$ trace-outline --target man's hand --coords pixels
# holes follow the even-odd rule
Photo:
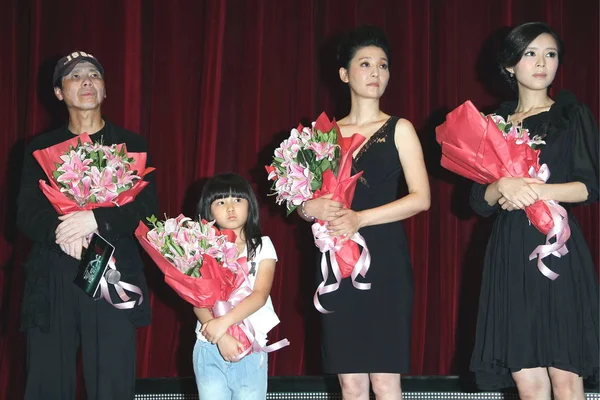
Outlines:
[[[58,217],[62,221],[55,230],[57,244],[67,244],[73,242],[77,239],[86,238],[92,233],[97,230],[98,226],[92,211],[78,211]]]
[[[84,248],[87,248],[88,243],[86,238],[81,238],[69,243],[62,243],[58,246],[68,255],[75,259],[80,260]]]

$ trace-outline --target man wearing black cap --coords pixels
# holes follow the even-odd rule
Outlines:
[[[101,117],[101,106],[106,96],[104,81],[104,69],[94,56],[78,50],[62,58],[55,67],[53,84],[56,97],[66,105],[69,115],[68,124],[58,129],[36,137],[26,150],[18,207],[17,218],[19,229],[33,241],[34,245],[25,267],[25,287],[22,312],[22,326],[27,336],[27,366],[26,399],[73,399],[76,386],[76,356],[80,344],[88,400],[117,400],[134,398],[135,368],[135,327],[150,324],[150,312],[143,266],[133,233],[139,221],[157,212],[158,206],[153,173],[145,176],[149,183],[132,202],[120,207],[97,208],[91,211],[77,211],[60,217],[38,187],[38,182],[47,178],[32,154],[35,150],[49,147],[87,132],[93,141],[108,145],[125,143],[129,152],[148,152],[148,146],[143,137],[112,124]],[[145,301],[129,310],[119,310],[104,300],[94,300],[73,283],[80,258],[88,237],[94,231],[115,246],[116,267],[121,273],[121,279],[142,289]]]

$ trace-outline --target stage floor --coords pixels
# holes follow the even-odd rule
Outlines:
[[[402,376],[403,398],[413,400],[429,400],[458,399],[480,400],[495,399],[518,400],[518,396],[514,390],[502,392],[481,392],[467,384],[462,383],[458,376]],[[269,387],[266,399],[271,400],[342,400],[336,377],[332,376],[304,376],[300,377],[269,377]],[[136,384],[136,394],[135,399],[146,400],[154,399],[159,400],[198,400],[194,378],[173,378],[139,379]],[[600,394],[597,388],[586,388],[586,399],[600,400]]]

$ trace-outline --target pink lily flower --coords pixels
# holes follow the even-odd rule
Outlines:
[[[61,156],[60,158],[64,163],[56,170],[64,173],[57,178],[57,182],[63,183],[68,182],[78,182],[90,168],[88,165],[93,161],[90,159],[83,159],[82,161],[81,155],[73,150],[71,150],[69,154]]]

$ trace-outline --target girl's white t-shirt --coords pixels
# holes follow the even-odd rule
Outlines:
[[[257,342],[262,346],[266,346],[267,340],[267,333],[280,322],[274,310],[270,295],[264,306],[248,317],[254,328]],[[257,248],[255,256],[253,260],[247,260],[248,264],[248,277],[252,289],[255,283],[261,261],[268,259],[272,259],[277,261],[277,255],[273,244],[268,236],[262,236],[262,245]],[[207,341],[200,332],[202,326],[199,320],[195,330],[198,340],[205,342]],[[247,247],[238,257],[247,257]]]

